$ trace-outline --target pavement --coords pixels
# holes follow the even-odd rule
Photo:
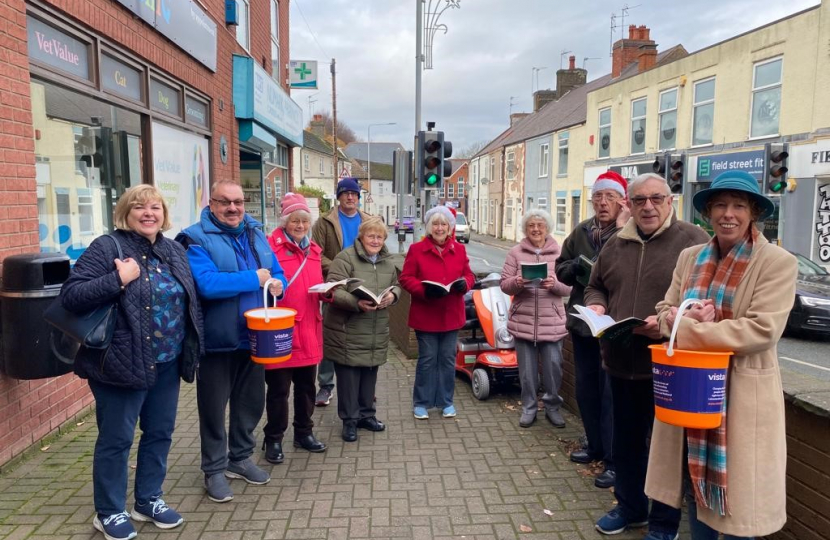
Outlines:
[[[389,350],[389,362],[380,369],[377,391],[378,417],[389,426],[381,434],[360,430],[357,443],[343,443],[335,403],[315,411],[315,434],[329,445],[327,453],[313,454],[293,448],[291,427],[286,435],[286,461],[280,465],[268,465],[258,448],[253,457],[271,472],[272,482],[260,487],[232,479],[235,499],[223,505],[209,501],[202,486],[195,385],[183,385],[164,495],[165,501],[182,513],[186,521],[181,527],[163,532],[150,524],[136,524],[140,539],[191,539],[248,540],[271,539],[505,539],[601,539],[593,525],[614,503],[612,491],[594,488],[590,469],[570,462],[567,453],[583,433],[580,419],[566,412],[567,427],[555,430],[540,414],[531,429],[519,428],[518,386],[496,393],[486,402],[473,398],[468,380],[456,378],[456,419],[442,419],[439,411],[431,411],[429,420],[414,420],[411,410],[411,394],[416,364],[394,347]],[[76,539],[104,538],[92,528],[92,455],[97,432],[94,415],[90,415],[73,429],[42,448],[29,451],[23,460],[0,474],[0,538],[9,540]],[[640,539],[645,531],[638,529],[614,537],[623,540]],[[126,499],[132,508],[131,491]]]

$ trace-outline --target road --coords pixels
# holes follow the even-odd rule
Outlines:
[[[830,338],[796,336],[785,336],[778,342],[778,349],[780,365],[786,369],[817,378],[821,380],[830,381]],[[473,239],[466,247],[472,270],[477,273],[501,272],[507,251],[504,247],[478,242]]]

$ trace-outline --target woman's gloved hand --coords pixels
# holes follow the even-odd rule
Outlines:
[[[451,291],[456,293],[463,294],[468,291],[468,286],[466,280],[458,280],[453,283],[451,287]]]

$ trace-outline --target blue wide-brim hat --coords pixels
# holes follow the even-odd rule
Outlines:
[[[757,180],[747,172],[741,171],[728,171],[721,174],[714,179],[709,188],[697,192],[693,198],[693,205],[698,212],[703,213],[709,200],[713,196],[723,192],[733,191],[745,193],[761,207],[762,211],[758,221],[763,220],[774,214],[775,206],[772,200],[761,193]]]

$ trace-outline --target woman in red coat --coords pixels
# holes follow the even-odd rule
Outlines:
[[[282,363],[265,365],[267,423],[264,428],[264,441],[265,459],[271,463],[278,464],[284,461],[282,442],[288,423],[288,398],[292,381],[294,385],[294,446],[312,452],[324,452],[327,446],[315,438],[312,431],[315,391],[316,369],[322,358],[322,319],[318,294],[308,294],[309,287],[323,282],[320,246],[310,240],[311,214],[304,196],[288,192],[282,199],[281,225],[269,236],[269,243],[284,271],[289,284],[279,305],[296,310],[291,359]]]
[[[399,280],[401,285],[412,296],[408,325],[416,331],[419,353],[413,392],[413,412],[416,419],[427,419],[429,408],[440,408],[445,419],[457,415],[453,403],[455,354],[458,331],[465,323],[464,293],[472,287],[475,278],[471,270],[464,246],[454,240],[450,234],[455,226],[455,218],[447,207],[439,206],[428,211],[425,216],[427,236],[409,248]],[[449,295],[432,287],[426,289],[422,281],[427,280],[447,284],[452,283],[460,278],[464,279],[452,285]]]

